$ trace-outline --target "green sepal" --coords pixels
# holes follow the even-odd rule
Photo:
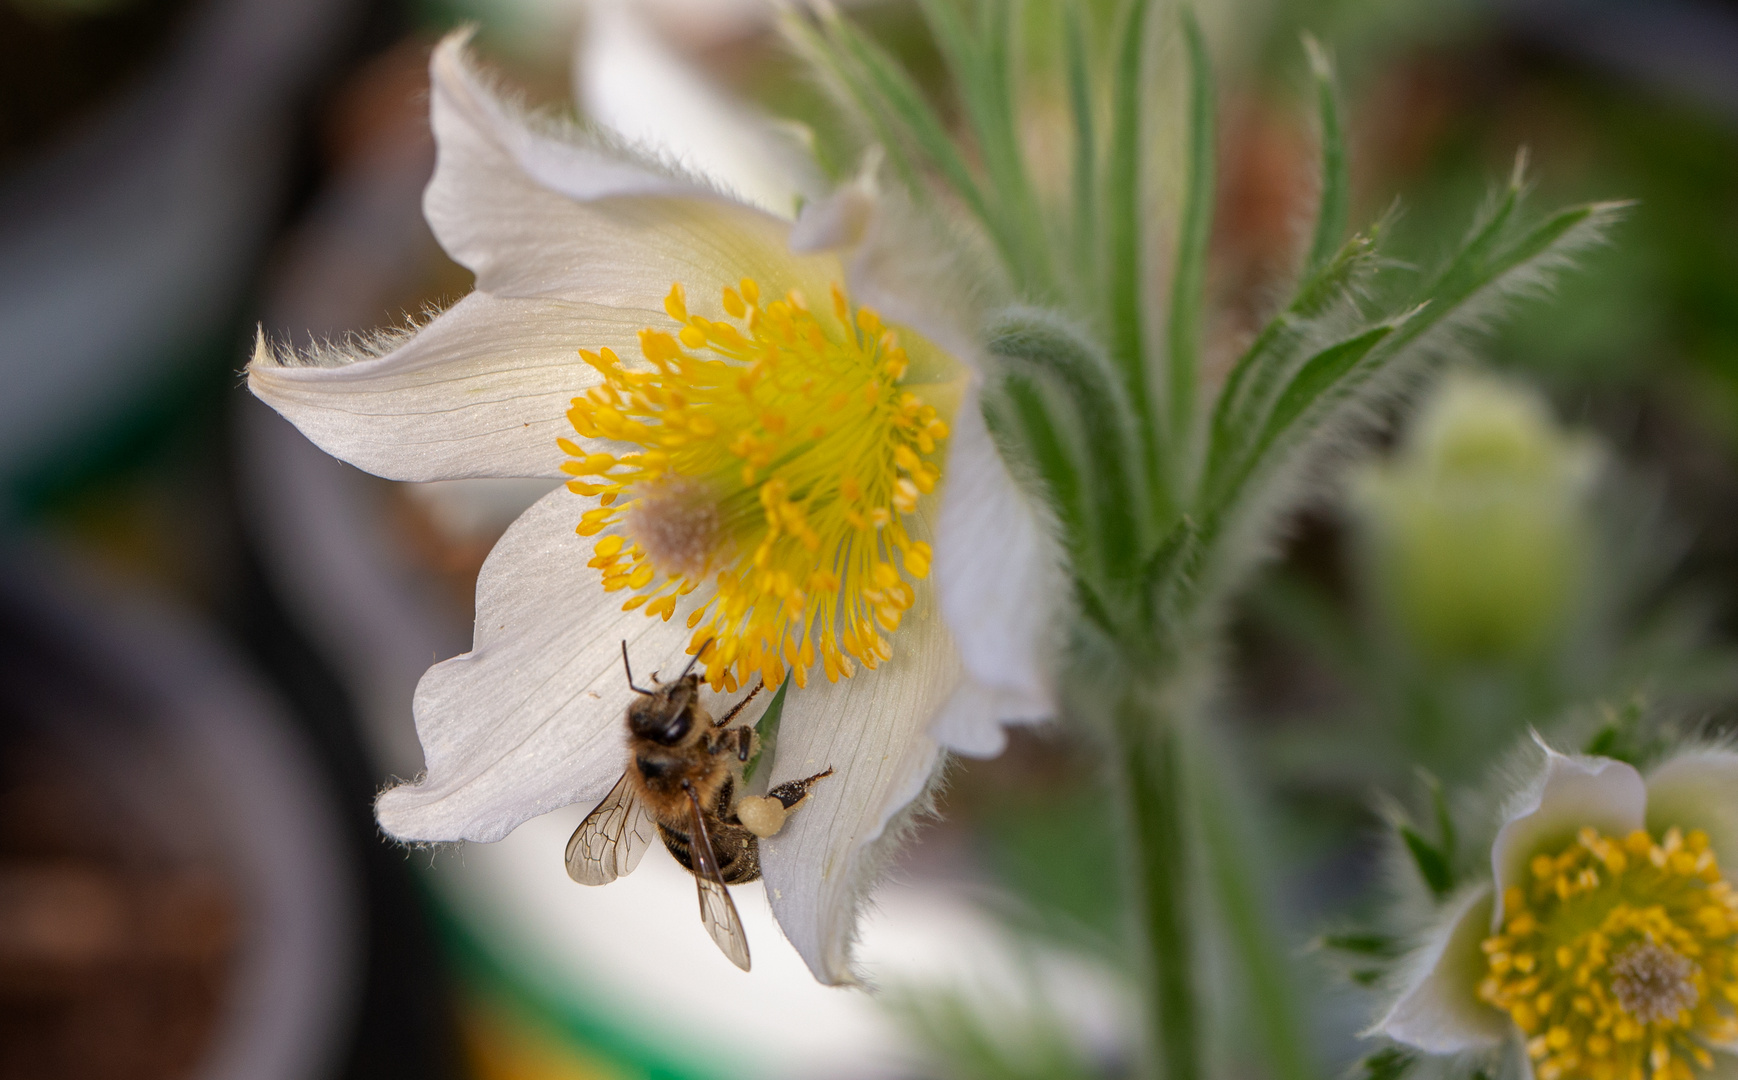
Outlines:
[[[1320,948],[1380,959],[1391,959],[1402,955],[1405,950],[1403,945],[1391,936],[1372,931],[1350,931],[1320,935],[1314,942]]]
[[[760,744],[758,750],[745,765],[743,771],[743,780],[745,784],[751,781],[763,760],[770,761],[776,746],[777,732],[788,689],[791,683],[791,675],[787,673],[786,678],[774,694],[766,709],[755,725],[755,731]]]
[[[1399,1046],[1389,1046],[1370,1054],[1360,1061],[1353,1073],[1358,1080],[1400,1080],[1417,1062],[1419,1057],[1416,1052]]]
[[[1448,895],[1454,888],[1454,876],[1449,861],[1441,850],[1408,825],[1399,825],[1398,831],[1422,878],[1435,896],[1440,899]]]
[[[1432,809],[1438,833],[1439,848],[1450,867],[1455,860],[1458,841],[1457,834],[1448,803],[1446,791],[1440,780],[1426,770],[1419,768],[1419,775],[1430,794]]]

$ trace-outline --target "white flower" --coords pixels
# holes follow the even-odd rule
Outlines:
[[[414,704],[427,773],[381,795],[380,823],[404,841],[498,840],[526,819],[574,802],[598,802],[625,767],[623,712],[630,696],[619,654],[624,639],[638,671],[673,673],[710,638],[702,663],[712,689],[728,693],[793,672],[770,782],[836,769],[761,853],[772,910],[819,980],[848,983],[854,917],[890,831],[932,780],[943,751],[997,753],[1003,721],[1041,719],[1053,711],[1046,645],[1052,618],[1050,544],[998,458],[980,415],[969,349],[950,357],[925,341],[919,311],[893,330],[845,298],[853,283],[838,251],[792,252],[789,221],[721,193],[721,187],[571,130],[527,118],[502,101],[468,62],[463,34],[446,38],[431,58],[431,114],[439,155],[424,211],[443,248],[476,274],[476,290],[414,332],[293,357],[260,343],[248,372],[250,388],[328,452],[382,477],[414,481],[483,476],[569,478],[510,526],[480,572],[474,650],[429,669]],[[839,217],[839,203],[819,200],[814,213]]]
[[[1705,748],[1682,752],[1643,774],[1626,762],[1546,751],[1543,766],[1535,780],[1504,809],[1491,853],[1492,882],[1463,892],[1445,908],[1446,917],[1414,957],[1401,995],[1373,1032],[1436,1055],[1488,1050],[1518,1036],[1539,1079],[1688,1080],[1700,1073],[1738,1068],[1738,896],[1725,875],[1738,865],[1738,752]]]

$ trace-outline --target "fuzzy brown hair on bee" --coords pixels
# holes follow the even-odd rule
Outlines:
[[[677,679],[663,684],[653,673],[651,690],[635,684],[625,641],[622,656],[629,686],[638,696],[626,711],[629,759],[622,777],[573,834],[567,846],[566,861],[569,876],[583,884],[603,884],[633,870],[655,836],[696,879],[703,924],[727,957],[744,970],[751,966],[745,934],[727,887],[760,878],[758,839],[776,834],[816,782],[832,774],[831,770],[774,787],[764,796],[742,795],[744,767],[761,751],[753,726],[731,724],[761,689],[759,685],[715,722],[700,701],[701,678],[692,672],[704,646]]]

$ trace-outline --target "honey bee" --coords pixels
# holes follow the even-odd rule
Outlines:
[[[629,735],[629,762],[621,778],[574,832],[565,849],[568,875],[580,884],[601,885],[632,871],[654,839],[661,839],[671,854],[696,880],[702,924],[726,956],[745,972],[751,965],[744,929],[727,887],[760,878],[758,839],[774,835],[816,782],[832,774],[833,769],[773,787],[766,796],[742,795],[744,766],[759,752],[759,740],[752,726],[729,726],[762,687],[758,685],[716,722],[699,702],[700,677],[692,673],[694,661],[672,682],[660,683],[654,671],[651,690],[635,685],[624,641],[623,660],[630,689],[642,697],[630,704],[625,717]]]

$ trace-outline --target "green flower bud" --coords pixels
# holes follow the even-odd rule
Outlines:
[[[1352,503],[1364,535],[1366,580],[1376,601],[1424,657],[1445,661],[1514,662],[1539,658],[1561,641],[1588,573],[1592,536],[1586,503],[1600,454],[1592,441],[1558,426],[1540,395],[1525,387],[1486,375],[1456,374],[1445,380],[1417,417],[1396,455],[1388,462],[1370,466],[1355,478]]]

